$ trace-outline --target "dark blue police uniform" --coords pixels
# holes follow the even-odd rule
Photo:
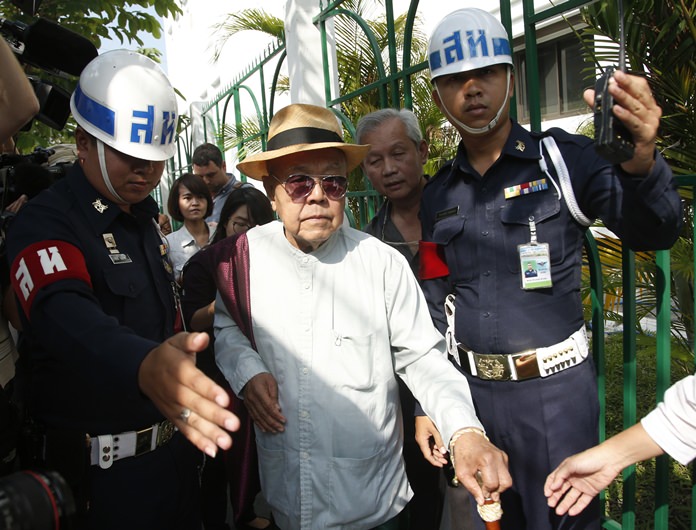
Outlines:
[[[538,372],[515,381],[494,379],[508,375],[492,372],[493,381],[471,376],[470,359],[463,350],[484,354],[512,354],[560,344],[584,326],[580,293],[582,248],[586,228],[575,221],[557,188],[540,169],[540,136],[553,135],[567,165],[578,205],[587,218],[599,218],[631,249],[667,249],[676,241],[681,221],[681,203],[669,168],[658,153],[653,171],[645,178],[636,178],[611,165],[595,153],[592,140],[554,128],[542,134],[530,133],[514,122],[501,156],[483,176],[469,164],[465,147],[461,142],[455,159],[443,167],[425,187],[421,207],[423,240],[436,243],[444,253],[450,276],[427,279],[421,283],[434,320],[443,334],[448,326],[443,304],[448,293],[454,294],[456,341],[462,345],[461,369],[467,375],[478,414],[492,442],[508,453],[514,487],[503,495],[503,528],[544,530],[554,528],[598,528],[598,510],[589,510],[576,518],[557,518],[547,506],[542,487],[547,475],[566,457],[598,442],[598,402],[594,368],[590,359],[546,377],[538,377]],[[552,287],[524,290],[519,246],[529,244],[534,229],[538,243],[548,243]],[[505,193],[505,189],[520,190],[545,177],[547,186],[539,186],[532,193]],[[550,158],[545,154],[546,163],[555,182],[560,182]]]
[[[146,355],[172,334],[176,311],[172,287],[171,269],[167,265],[163,242],[154,222],[159,209],[152,197],[132,206],[130,215],[92,188],[78,164],[74,166],[66,177],[28,203],[13,222],[8,239],[8,256],[13,265],[13,285],[23,311],[24,330],[31,367],[28,402],[30,416],[46,431],[45,449],[56,458],[46,464],[60,468],[89,501],[87,528],[199,529],[197,468],[201,454],[170,425],[165,430],[164,417],[138,387],[138,368]],[[99,435],[142,431],[137,440],[140,454],[113,461],[111,467],[95,465],[89,449],[78,443],[88,434],[94,444]],[[113,436],[113,450],[118,452],[119,437]],[[150,428],[155,425],[160,434],[156,441]],[[108,463],[110,447],[100,456]]]

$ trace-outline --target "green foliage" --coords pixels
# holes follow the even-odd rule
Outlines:
[[[224,21],[214,26],[218,39],[214,45],[214,61],[217,61],[223,48],[227,43],[230,37],[240,32],[247,31],[258,31],[274,37],[283,43],[285,39],[284,26],[284,20],[274,16],[261,9],[246,9],[236,12],[230,13]]]
[[[58,23],[65,28],[87,38],[99,49],[103,39],[114,38],[125,45],[135,43],[140,46],[144,45],[141,35],[150,34],[157,38],[161,37],[162,28],[157,17],[151,13],[151,8],[159,16],[175,16],[182,13],[177,0],[136,0],[124,1],[90,0],[89,4],[80,0],[43,0],[36,15]],[[30,130],[17,134],[16,145],[21,152],[27,152],[38,146],[50,146],[55,144],[72,142],[75,124],[71,117],[62,132],[54,130],[36,121],[33,122]],[[77,81],[75,77],[61,78],[51,75],[44,71],[27,66],[27,73],[54,84],[69,93],[73,91]],[[9,2],[1,2],[0,7],[0,17],[24,22],[29,24],[35,19],[21,12]],[[151,48],[143,48],[139,51],[159,62],[161,51]]]
[[[222,135],[225,151],[233,147],[237,147],[237,159],[241,160],[250,154],[262,151],[262,140],[259,125],[257,119],[245,118],[237,129],[224,123]],[[221,140],[218,137],[216,141]]]
[[[696,35],[694,20],[696,12],[696,0],[625,0],[625,39],[626,65],[629,70],[645,75],[663,114],[657,140],[657,146],[676,174],[696,174],[696,153],[692,147],[696,139]],[[678,360],[692,364],[693,324],[693,213],[689,205],[685,207],[684,232],[671,251],[672,285],[672,304],[676,318],[671,332],[686,349]],[[619,64],[619,27],[617,2],[605,1],[590,4],[582,10],[582,17],[587,26],[580,34],[589,57],[596,64]],[[637,286],[643,296],[639,310],[647,313],[654,312],[656,305],[656,276],[649,259],[639,260]],[[621,297],[620,268],[611,263],[612,253],[620,256],[621,248],[619,241],[611,251],[605,246],[599,249],[608,294]],[[621,315],[605,308],[605,316],[612,320],[620,320]],[[688,200],[692,191],[684,189],[682,193]]]
[[[182,13],[177,0],[92,0],[88,3],[81,0],[43,0],[37,15],[56,22],[73,31],[88,38],[99,48],[103,39],[115,38],[124,44],[136,43],[141,47],[144,43],[141,34],[150,34],[157,38],[161,37],[162,28],[157,17],[148,11],[152,8],[159,17],[174,16]],[[18,9],[7,2],[0,4],[0,17],[31,22],[31,17],[19,13]]]
[[[696,152],[691,148],[696,137],[696,26],[693,21],[696,14],[696,0],[624,0],[627,68],[635,72],[643,73],[649,81],[654,95],[663,112],[658,147],[669,161],[676,174],[696,174]],[[592,60],[618,64],[618,3],[604,1],[591,4],[582,10],[584,21],[589,25],[582,33],[587,50],[593,50]],[[596,37],[601,37],[604,41],[597,41]]]

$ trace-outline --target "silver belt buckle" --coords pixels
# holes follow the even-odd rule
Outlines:
[[[158,447],[170,441],[176,431],[176,428],[172,422],[168,420],[165,420],[160,423],[157,435],[156,446]]]
[[[479,378],[488,380],[503,381],[507,381],[512,379],[512,375],[509,363],[509,356],[501,354],[474,354],[474,360],[477,372]]]

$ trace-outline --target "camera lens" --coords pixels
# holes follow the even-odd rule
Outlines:
[[[75,513],[75,506],[72,494],[66,483],[58,473],[52,472],[22,471],[0,478],[0,530],[55,530],[68,528],[69,517]]]

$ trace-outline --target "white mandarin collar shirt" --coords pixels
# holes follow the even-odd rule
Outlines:
[[[217,362],[237,395],[253,376],[268,371],[278,380],[280,409],[287,419],[283,434],[256,432],[262,488],[279,526],[285,530],[334,528],[369,529],[388,521],[402,511],[411,496],[402,459],[403,432],[396,375],[402,377],[447,441],[456,429],[469,426],[481,427],[475,415],[466,379],[447,361],[443,336],[434,328],[424,298],[406,260],[398,252],[369,235],[343,226],[315,252],[305,253],[292,246],[285,237],[282,224],[278,221],[247,231],[249,241],[252,326],[258,352],[253,350],[217,296],[215,324]]]

